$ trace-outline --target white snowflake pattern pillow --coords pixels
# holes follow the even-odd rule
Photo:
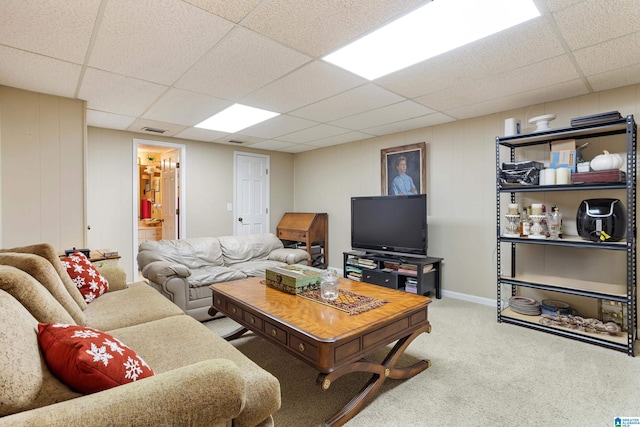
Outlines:
[[[45,324],[39,323],[38,328],[38,340],[50,371],[64,383],[75,391],[82,393],[91,393],[100,391],[139,380],[154,375],[153,371],[136,352],[116,338],[104,332],[85,326],[50,323]]]
[[[76,250],[74,253],[66,257],[62,258],[62,262],[72,280],[80,291],[87,303],[90,303],[103,294],[108,291],[109,286],[108,282],[99,272],[82,252]]]

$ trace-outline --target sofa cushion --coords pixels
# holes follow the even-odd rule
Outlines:
[[[204,286],[208,286],[212,284],[227,281],[243,279],[247,277],[245,274],[238,270],[227,267],[217,266],[205,266],[197,269],[191,270],[191,274],[187,279],[190,287],[197,288]]]
[[[274,250],[283,248],[283,243],[272,233],[237,236],[226,236],[218,237],[224,260],[226,266],[257,259],[267,259],[270,253]]]
[[[57,272],[51,263],[43,257],[28,253],[6,253],[0,253],[0,264],[7,265],[11,265],[22,270],[30,275],[45,287],[51,294],[64,308],[71,316],[76,324],[85,324],[86,320],[83,312],[76,303],[62,282]]]
[[[280,384],[274,376],[257,365],[232,345],[196,320],[188,316],[178,316],[111,331],[111,334],[136,349],[137,353],[147,361],[157,374],[208,359],[222,358],[233,361],[243,373],[246,383],[246,404],[242,412],[234,421],[234,426],[255,426],[267,418],[280,407]],[[188,350],[184,345],[184,336],[190,337]],[[158,342],[162,342],[163,351],[158,351]]]
[[[72,280],[83,296],[87,305],[109,290],[109,283],[92,264],[86,256],[81,252],[77,250],[74,253],[61,259],[62,263]]]
[[[154,375],[152,370],[136,352],[119,340],[104,332],[85,326],[69,325],[57,323],[39,323],[38,328],[38,341],[42,350],[49,369],[62,381],[76,391],[83,393],[93,393],[136,381]]]
[[[89,305],[84,313],[86,317],[86,325],[100,330],[107,331],[172,316],[183,315],[182,309],[166,298],[145,282],[137,282],[129,285],[127,289],[104,294]]]
[[[40,322],[54,322],[75,323],[73,319],[60,303],[51,295],[46,288],[31,276],[18,268],[12,266],[0,265],[0,288],[10,294],[17,300]]]
[[[217,238],[213,237],[199,237],[186,239],[153,241],[143,242],[139,247],[139,251],[137,259],[139,267],[142,269],[148,264],[155,261],[168,261],[184,265],[191,269],[196,269],[206,265],[217,266],[224,266],[222,252]]]
[[[6,250],[0,250],[0,252],[5,252],[28,253],[37,255],[49,261],[56,271],[66,289],[81,310],[86,309],[86,302],[75,285],[71,280],[61,262],[60,261],[59,256],[55,249],[49,243],[41,243],[32,245],[14,248]]]
[[[0,372],[2,372],[2,384],[0,388],[0,417],[70,399],[80,395],[56,379],[47,369],[39,348],[37,338],[37,329],[38,321],[22,306],[20,302],[3,290],[0,290],[0,359]]]
[[[264,277],[266,273],[265,272],[266,269],[270,268],[286,266],[287,264],[282,262],[270,260],[262,259],[257,260],[252,260],[244,262],[231,265],[231,268],[236,269],[240,271],[247,276],[252,277]]]

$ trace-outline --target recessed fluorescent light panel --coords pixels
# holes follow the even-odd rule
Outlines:
[[[251,126],[279,115],[280,113],[273,112],[240,104],[235,104],[230,107],[203,121],[194,127],[229,133],[234,133]]]
[[[370,80],[383,76],[496,33],[541,15],[532,0],[435,0],[354,42],[326,56],[324,60]]]

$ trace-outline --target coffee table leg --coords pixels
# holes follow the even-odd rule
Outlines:
[[[428,360],[422,360],[410,366],[396,369],[395,365],[410,343],[417,337],[425,332],[429,333],[432,329],[429,324],[396,342],[381,364],[362,359],[328,374],[319,374],[316,381],[324,390],[328,389],[333,381],[346,374],[356,372],[369,372],[373,374],[363,388],[339,411],[324,422],[324,426],[341,426],[356,415],[373,397],[387,378],[398,379],[406,379],[412,377],[428,368],[432,363]]]
[[[240,327],[240,328],[227,334],[222,336],[225,340],[230,341],[239,338],[247,332],[249,330],[243,327]]]

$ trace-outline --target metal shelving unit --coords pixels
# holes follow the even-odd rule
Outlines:
[[[636,147],[637,129],[633,115],[607,122],[576,127],[560,128],[531,134],[506,137],[496,137],[496,175],[497,259],[497,322],[513,324],[625,352],[631,356],[635,356],[635,346],[638,329],[637,324],[636,209]],[[625,190],[627,225],[625,240],[621,242],[590,242],[575,236],[558,240],[517,238],[501,236],[501,194],[510,194],[511,203],[515,203],[517,193],[595,191],[597,190]],[[517,149],[536,145],[549,144],[553,141],[568,139],[581,140],[618,134],[626,139],[626,181],[621,183],[576,184],[564,185],[536,186],[513,185],[501,186],[500,182],[501,162],[500,147],[509,147],[509,161],[515,161]],[[511,295],[516,295],[520,287],[596,299],[604,299],[626,304],[627,331],[617,337],[586,333],[560,327],[546,326],[538,323],[540,316],[523,315],[503,306],[502,285],[511,286]],[[523,274],[516,276],[516,245],[540,245],[544,247],[551,247],[586,250],[601,250],[622,251],[626,252],[626,285],[603,284],[565,278]],[[503,252],[510,252],[511,262],[510,276],[503,273]],[[510,251],[502,251],[501,246],[506,243],[510,245]]]

